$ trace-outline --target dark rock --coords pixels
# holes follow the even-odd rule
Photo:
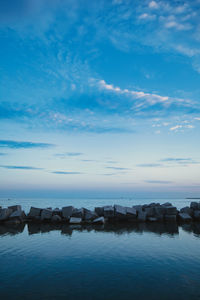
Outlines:
[[[20,210],[15,210],[9,217],[9,219],[20,219],[18,220],[22,221],[26,219],[26,215],[24,211]]]
[[[169,202],[165,202],[167,203],[162,204],[162,206],[171,206],[173,205]]]
[[[142,205],[136,205],[132,206],[132,208],[136,209],[137,212],[141,212],[142,210]]]
[[[155,213],[154,207],[146,207],[148,208],[144,208],[145,213],[146,211],[147,217],[152,217],[156,214]]]

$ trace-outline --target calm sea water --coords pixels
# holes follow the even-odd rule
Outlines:
[[[200,224],[179,227],[175,224],[138,224],[126,226],[122,225],[109,225],[93,227],[88,226],[84,227],[78,226],[59,225],[53,227],[47,224],[33,225],[0,226],[0,293],[1,299],[72,299],[76,300],[83,299],[104,299],[108,300],[117,299],[148,299],[157,300],[174,299],[179,300],[200,299]],[[31,199],[18,202],[27,208],[31,205],[46,207],[46,206],[59,207],[70,204],[79,207],[91,207],[98,205],[117,203],[132,205],[138,202],[130,199],[99,199],[93,200],[89,199],[72,201],[68,200],[36,200]],[[171,202],[184,207],[186,200],[179,199]],[[0,205],[7,206],[6,200],[2,199]],[[143,199],[141,203],[148,203],[147,199]],[[8,202],[14,204],[14,199]]]

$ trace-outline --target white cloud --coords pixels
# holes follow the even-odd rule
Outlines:
[[[134,97],[134,98],[138,99],[142,98],[146,100],[151,104],[153,104],[165,102],[169,100],[169,97],[165,96],[161,96],[156,94],[146,93],[141,91],[137,91],[126,89],[122,89],[118,87],[113,87],[115,86],[111,84],[107,84],[104,80],[100,80],[99,82],[98,80],[98,86],[102,89],[108,90],[120,94],[127,94]]]
[[[157,2],[153,1],[152,0],[149,4],[149,7],[152,9],[157,9],[159,6]]]
[[[196,120],[200,121],[200,117],[195,117],[194,120]]]
[[[176,131],[184,126],[180,125],[177,125],[175,126],[170,128],[170,131]]]

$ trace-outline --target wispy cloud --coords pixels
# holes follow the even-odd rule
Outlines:
[[[0,151],[0,156],[4,156],[8,154],[5,153],[1,153]]]
[[[158,180],[145,180],[144,182],[152,184],[169,184],[174,183],[172,181]]]
[[[50,173],[61,175],[73,175],[84,174],[82,172],[78,172],[68,171],[53,171]]]
[[[163,165],[159,163],[147,163],[145,164],[138,164],[137,167],[146,167],[150,168],[157,167],[162,167]]]
[[[44,143],[31,142],[23,141],[6,140],[0,140],[0,147],[4,148],[19,149],[23,148],[27,149],[32,148],[48,148],[53,146],[52,144]]]
[[[29,166],[22,166],[8,165],[0,165],[0,168],[2,168],[16,170],[44,170],[41,168]]]
[[[60,153],[56,154],[55,155],[55,156],[63,158],[68,157],[75,157],[83,155],[83,153],[79,152],[68,152],[66,153],[62,153],[58,154]]]
[[[105,168],[115,170],[120,170],[118,171],[123,170],[132,170],[130,168],[120,167],[108,166]]]
[[[160,161],[168,163],[173,163],[183,165],[195,164],[199,164],[200,162],[193,160],[195,159],[189,158],[176,158],[168,157],[170,158],[165,158],[160,160]]]

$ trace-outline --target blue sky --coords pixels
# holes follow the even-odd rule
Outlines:
[[[0,194],[5,195],[12,191],[17,195],[21,191],[42,191],[48,194],[61,191],[65,193],[80,191],[99,193],[133,194],[137,192],[180,193],[200,196],[200,156],[199,152],[200,142],[200,17],[200,0],[180,1],[137,1],[115,0],[111,1],[51,0],[0,0]]]

